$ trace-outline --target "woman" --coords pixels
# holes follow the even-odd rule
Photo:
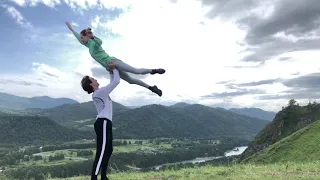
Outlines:
[[[135,84],[143,87],[146,88],[160,96],[162,96],[162,92],[156,85],[152,86],[149,85],[142,81],[138,79],[133,78],[129,76],[128,72],[136,74],[152,74],[152,75],[157,73],[160,74],[164,74],[165,70],[160,68],[160,69],[135,68],[112,56],[109,56],[104,50],[101,46],[102,42],[100,39],[93,35],[90,28],[82,30],[79,34],[73,30],[71,26],[67,21],[66,24],[70,31],[72,31],[74,35],[80,43],[88,48],[91,55],[93,59],[94,59],[105,68],[107,69],[107,66],[113,61],[118,69],[120,74],[120,78],[124,80],[130,84]]]

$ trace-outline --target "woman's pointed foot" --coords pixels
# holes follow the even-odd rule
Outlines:
[[[157,73],[160,74],[164,74],[165,72],[165,70],[161,68],[157,69],[152,69],[152,72],[149,74],[153,74],[152,75]]]
[[[162,91],[160,89],[159,90],[157,86],[150,86],[149,89],[153,92],[157,94],[161,97],[162,95]]]

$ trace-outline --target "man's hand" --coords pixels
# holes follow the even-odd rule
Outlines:
[[[69,29],[69,30],[73,32],[74,31],[72,27],[69,23],[69,22],[64,23],[66,24]]]
[[[111,71],[116,68],[116,66],[114,62],[115,61],[111,61],[109,65],[108,66],[108,67]]]

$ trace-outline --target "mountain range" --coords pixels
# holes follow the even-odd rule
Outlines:
[[[26,97],[17,96],[5,93],[0,93],[0,108],[15,109],[35,108],[50,108],[65,104],[75,104],[80,103],[72,99],[66,98],[53,98],[46,96],[41,96],[28,98]]]
[[[192,104],[180,103],[176,105],[166,106],[155,104],[132,108],[127,107],[116,102],[113,103],[114,110],[113,125],[115,138],[130,138],[143,139],[167,137],[170,138],[213,138],[234,137],[249,140],[256,136],[259,131],[267,125],[269,121],[238,114],[222,108],[214,108],[198,104]],[[82,134],[78,132],[85,132],[86,136],[79,136],[75,134],[70,135],[71,137],[84,138],[95,138],[93,127],[96,115],[96,110],[92,101],[89,102],[69,104],[65,104],[51,108],[1,109],[0,110],[7,117],[12,116],[11,121],[1,118],[0,121],[5,121],[5,128],[12,129],[12,131],[1,131],[6,133],[6,137],[9,137],[11,133],[15,133],[20,130],[23,136],[22,129],[36,124],[37,130],[43,133],[54,133],[53,129],[64,129],[64,132],[76,132]],[[21,121],[21,123],[16,123],[16,121],[23,119],[24,115],[28,119],[34,119],[27,126],[28,121]],[[42,133],[37,133],[32,135],[33,140],[41,139]],[[30,136],[29,131],[25,131],[25,137]],[[11,137],[19,137],[13,135]],[[42,137],[50,137],[45,135]],[[59,137],[63,140],[63,136]]]
[[[257,108],[231,108],[228,110],[238,114],[246,115],[251,117],[255,117],[261,119],[272,121],[275,117],[276,113],[275,112],[267,111]]]
[[[65,105],[66,109],[68,104],[69,105],[79,104],[79,102],[75,100],[68,98],[53,98],[46,96],[41,96],[28,98],[26,97],[17,96],[5,93],[0,93],[0,108],[4,109],[8,109],[10,112],[10,109],[20,109],[20,110],[24,109],[39,108],[44,109],[53,108],[58,106]],[[257,118],[264,120],[268,120],[272,121],[275,116],[275,112],[266,111],[258,108],[232,108],[228,110],[238,114],[239,114]],[[183,102],[179,102],[175,104],[168,107],[182,108],[188,106],[192,104],[190,104]],[[140,108],[142,106],[130,106],[126,107],[122,106],[125,108],[130,109]],[[208,106],[211,107],[213,106]]]

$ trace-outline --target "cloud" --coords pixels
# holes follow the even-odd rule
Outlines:
[[[212,18],[220,17],[225,18],[231,18],[236,16],[240,14],[242,15],[244,13],[248,11],[248,9],[252,9],[256,7],[257,5],[261,3],[261,2],[254,0],[231,0],[227,1],[215,0],[201,0],[203,4],[203,5],[208,6],[210,7],[210,11],[207,13],[207,17]]]
[[[91,24],[92,28],[96,29],[100,21],[100,19],[101,17],[97,15],[94,19],[94,20],[91,21]]]
[[[281,57],[280,56],[279,61],[288,61],[293,59],[290,57]]]
[[[101,0],[63,0],[65,1],[59,0],[9,0],[20,6],[24,7],[29,6],[34,7],[40,5],[38,4],[42,4],[51,8],[55,8],[55,7],[64,3],[74,10],[76,9],[79,10],[86,10],[91,9],[97,7],[109,9],[121,8],[125,9],[130,7],[130,1],[128,0],[121,0],[123,1],[115,0],[107,0],[109,1]]]
[[[250,53],[241,59],[246,62],[263,62],[277,57],[284,53],[297,51],[312,50],[316,50],[320,49],[319,41],[320,39],[320,5],[317,0],[285,0],[267,1],[245,0],[232,0],[228,1],[212,0],[202,0],[203,5],[211,8],[206,16],[212,19],[221,18],[233,21],[237,23],[239,28],[246,30],[246,36],[244,40],[246,48],[245,52]],[[287,59],[281,58],[278,60],[289,60]]]
[[[246,26],[248,30],[245,40],[248,47],[246,51],[252,53],[241,60],[245,61],[264,61],[269,60],[287,52],[310,50],[319,50],[320,48],[319,42],[320,38],[320,31],[319,27],[320,23],[320,5],[317,0],[298,0],[294,1],[288,0],[284,0],[280,1],[275,1],[273,10],[268,16],[263,18],[258,16],[255,14],[250,15],[238,20],[239,26]]]
[[[250,87],[266,85],[271,85],[276,83],[280,83],[288,89],[284,90],[277,93],[268,94],[268,93],[261,91],[240,90],[233,92],[226,92],[218,94],[216,92],[212,95],[205,96],[204,98],[208,98],[213,97],[218,98],[231,97],[240,96],[248,94],[254,95],[258,94],[258,96],[254,96],[259,100],[267,100],[286,99],[286,100],[294,98],[295,99],[320,99],[320,73],[312,73],[308,74],[293,78],[287,78],[269,79],[263,80],[244,83],[234,84],[236,83],[230,83],[225,86],[229,87],[233,87],[233,89],[242,89],[238,87]]]
[[[17,24],[21,25],[21,27],[25,28],[29,29],[27,28],[32,28],[32,24],[25,19],[21,13],[21,12],[18,11],[15,7],[7,5],[1,5],[1,7],[6,9],[9,16],[16,21]]]
[[[227,84],[235,81],[233,80],[229,80],[225,81],[221,81],[216,83],[217,84]]]
[[[1,78],[0,81],[1,84],[5,84],[8,85],[13,84],[25,86],[34,86],[47,87],[47,86],[41,83],[35,82],[29,81],[31,80],[27,80],[11,79],[5,79]]]
[[[239,87],[248,87],[264,85],[268,85],[276,83],[281,83],[286,86],[292,88],[320,88],[320,73],[310,73],[312,74],[308,74],[300,76],[295,78],[289,79],[280,78],[274,79],[268,79],[257,81],[250,82],[244,83],[237,83],[239,84],[232,83],[227,84]]]
[[[248,39],[253,38],[269,37],[278,33],[283,32],[288,35],[302,36],[308,33],[317,29],[320,22],[320,3],[316,0],[294,0],[296,1],[288,0],[284,0],[280,1],[276,1],[275,7],[271,15],[267,18],[260,21],[256,26],[252,27],[248,33]]]
[[[304,88],[309,89],[320,88],[320,73],[310,73],[312,74],[308,74],[295,78],[284,81],[283,84],[288,87],[295,88]]]
[[[71,25],[77,27],[79,27],[79,24],[75,22],[71,22]]]
[[[42,63],[33,63],[33,65],[31,73],[25,74],[23,76],[14,74],[10,75],[2,75],[0,80],[1,84],[8,84],[4,88],[3,92],[10,93],[14,92],[15,95],[26,97],[34,97],[36,90],[40,92],[40,96],[47,96],[59,98],[61,97],[65,97],[83,101],[89,100],[89,97],[82,96],[84,92],[81,88],[80,82],[82,77],[78,75],[75,71],[68,72],[64,72],[60,70]]]
[[[245,65],[231,66],[225,66],[227,67],[239,69],[242,68],[258,68],[264,65],[266,63],[263,62],[261,62],[256,65]]]
[[[265,92],[264,90],[256,89],[242,89],[235,91],[231,92],[215,93],[213,93],[209,95],[202,96],[200,97],[204,99],[211,98],[218,98],[216,99],[223,98],[230,98],[240,96],[247,95],[264,94]]]
[[[257,86],[261,85],[272,84],[280,81],[280,79],[268,79],[264,80],[257,81],[245,83],[233,84],[239,87],[244,87]]]

